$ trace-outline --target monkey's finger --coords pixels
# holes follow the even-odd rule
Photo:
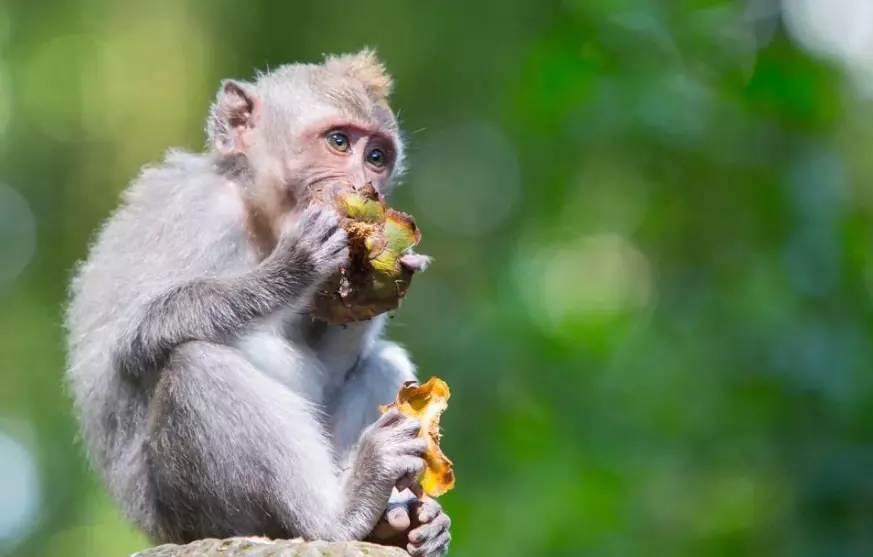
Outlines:
[[[392,508],[389,508],[385,516],[386,521],[394,530],[399,532],[406,531],[411,526],[411,519],[408,508],[404,505],[399,505]]]
[[[419,503],[414,506],[414,512],[415,516],[420,523],[428,523],[434,520],[439,515],[442,513],[442,506],[434,500],[425,496],[425,498]]]
[[[423,501],[427,496],[423,493],[423,488],[420,483],[417,482],[409,487],[410,492],[418,499],[419,503]]]
[[[376,421],[375,425],[378,427],[386,427],[397,423],[403,419],[404,415],[400,411],[395,408],[391,408],[380,416],[380,418]]]
[[[426,270],[431,261],[430,257],[418,254],[411,253],[402,256],[399,261],[400,264],[407,269],[414,272],[420,272]]]
[[[415,483],[416,483],[424,468],[425,464],[423,460],[415,457],[404,459],[406,462],[405,466],[406,471],[398,480],[395,485],[395,486],[398,491],[402,491],[408,488]]]
[[[302,211],[298,219],[298,220],[293,224],[301,230],[306,230],[313,227],[313,226],[317,221],[322,212],[322,208],[315,206],[311,206]]]
[[[434,532],[428,537],[421,538],[421,541],[417,543],[411,541],[406,545],[407,552],[414,557],[431,557],[446,554],[451,540],[451,535],[447,528],[443,528]]]
[[[439,538],[428,541],[420,545],[407,544],[407,552],[413,557],[441,557],[447,554],[451,540],[451,535],[447,533],[443,533]]]
[[[322,243],[327,243],[332,237],[336,235],[341,237],[346,235],[346,232],[340,228],[338,224],[334,223],[330,223],[325,229],[322,235],[321,240]]]
[[[452,522],[447,514],[441,514],[429,523],[423,524],[409,533],[409,545],[414,546],[419,546],[424,544],[431,540],[436,539],[447,532],[451,526]]]
[[[421,430],[421,420],[414,418],[403,416],[401,424],[397,428],[398,435],[417,441],[421,441],[421,444],[426,448],[426,443],[423,439],[417,438]]]
[[[372,533],[371,537],[377,540],[383,541],[387,541],[395,538],[406,530],[397,528],[389,522],[386,516],[383,516],[377,524]]]
[[[446,513],[440,513],[430,521],[422,524],[410,531],[409,536],[410,543],[415,544],[419,544],[430,538],[433,538],[450,528],[451,521]]]
[[[409,487],[412,483],[416,481],[417,477],[411,474],[406,474],[396,481],[395,487],[399,490],[403,490]]]
[[[427,451],[427,444],[423,439],[417,438],[412,439],[412,440],[400,442],[397,447],[398,453],[404,455],[409,455],[423,458]]]

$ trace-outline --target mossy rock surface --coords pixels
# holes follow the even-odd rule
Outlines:
[[[334,542],[316,541],[306,542],[301,539],[289,540],[271,540],[264,538],[237,537],[225,539],[204,539],[184,545],[167,544],[143,550],[129,557],[366,557],[409,557],[408,553],[399,548],[379,545],[365,542]]]

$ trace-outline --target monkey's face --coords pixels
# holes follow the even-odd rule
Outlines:
[[[278,179],[291,197],[302,201],[328,182],[347,181],[358,187],[370,182],[383,193],[388,193],[395,177],[402,149],[397,123],[386,101],[369,94],[364,84],[353,77],[329,72],[321,66],[299,66],[274,74],[258,83],[265,93],[262,134],[258,139],[267,150],[258,161],[270,167],[266,179]]]
[[[299,144],[284,156],[284,176],[282,181],[289,194],[295,198],[302,200],[317,192],[324,185],[338,181],[347,181],[357,187],[372,183],[380,192],[387,193],[391,186],[399,150],[395,139],[390,132],[375,122],[346,118],[338,113],[336,116],[315,122],[305,128],[296,140]]]
[[[226,81],[213,111],[213,142],[220,154],[244,159],[254,181],[252,191],[262,198],[260,205],[282,205],[286,210],[304,206],[308,198],[326,184],[345,180],[359,187],[371,182],[381,193],[388,194],[403,168],[403,148],[397,121],[386,99],[391,81],[371,52],[366,52],[330,59],[322,65],[298,64],[281,67],[259,78],[255,84]]]

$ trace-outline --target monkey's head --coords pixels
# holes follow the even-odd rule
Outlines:
[[[247,174],[248,194],[262,213],[274,213],[280,206],[287,210],[302,205],[314,190],[329,182],[346,180],[359,187],[370,182],[382,193],[388,194],[403,170],[404,154],[398,122],[387,101],[393,87],[393,80],[371,49],[365,49],[357,53],[326,57],[321,64],[289,64],[259,75],[253,83],[234,80],[222,81],[208,121],[209,150],[230,168]]]

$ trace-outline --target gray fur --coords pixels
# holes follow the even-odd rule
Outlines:
[[[314,65],[292,65],[260,77],[257,83],[222,89],[207,125],[213,147],[202,155],[170,151],[162,163],[145,169],[123,194],[121,205],[101,228],[72,281],[65,321],[68,338],[67,382],[79,419],[89,457],[126,516],[157,541],[183,543],[202,538],[244,535],[335,540],[365,539],[383,515],[390,497],[422,471],[424,443],[416,437],[421,424],[392,411],[379,417],[377,406],[390,402],[403,382],[415,378],[415,369],[404,349],[381,338],[385,317],[344,327],[316,323],[304,313],[316,287],[346,259],[345,235],[331,210],[308,210],[281,231],[276,247],[264,258],[250,241],[245,198],[293,173],[304,185],[333,176],[313,169],[277,165],[276,161],[296,160],[293,137],[310,118],[352,111],[355,118],[366,118],[374,103],[358,83]],[[248,116],[253,103],[221,101],[226,92],[258,95],[261,118],[253,145],[232,135],[247,126],[229,118],[228,110]],[[439,542],[428,555],[444,554],[448,541],[435,530]],[[217,153],[240,145],[251,145],[246,155]],[[356,98],[340,107],[327,98]],[[326,87],[332,95],[318,95]]]

